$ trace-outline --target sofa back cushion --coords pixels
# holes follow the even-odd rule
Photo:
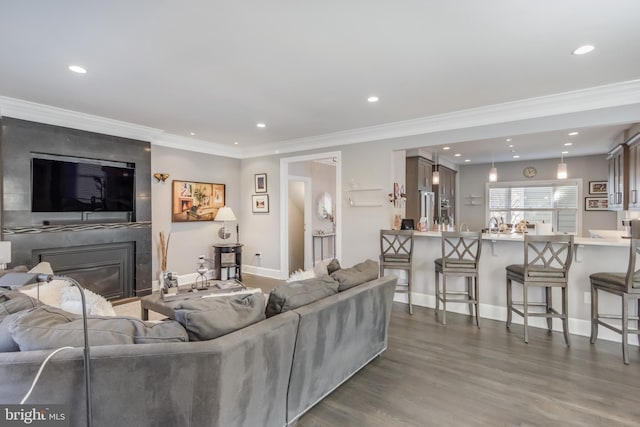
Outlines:
[[[69,313],[63,310],[47,306],[42,306],[28,310],[20,316],[14,319],[9,326],[9,331],[13,339],[18,345],[21,351],[40,350],[57,348],[65,346],[80,347],[84,346],[83,323],[82,316]],[[144,322],[135,318],[123,317],[106,317],[92,316],[87,319],[89,344],[93,346],[104,345],[156,343],[171,342],[183,342],[188,341],[188,336],[185,330],[177,321],[168,321],[157,323]]]
[[[339,282],[339,292],[343,291],[352,287],[378,278],[379,272],[379,266],[378,262],[369,259],[361,263],[359,263],[350,268],[339,269],[331,274],[332,278]]]
[[[277,287],[272,290],[269,297],[265,312],[268,317],[303,306],[320,299],[337,293],[339,285],[334,279],[329,276],[324,276],[288,283]]]
[[[39,306],[40,304],[37,300],[19,292],[0,288],[0,352],[4,352],[19,351],[19,347],[12,337],[9,331],[9,326],[15,317],[19,316],[22,311]]]
[[[176,320],[182,324],[188,332],[190,341],[202,341],[217,338],[265,319],[264,311],[265,299],[261,291],[256,293],[227,297],[216,297],[187,300],[177,305],[174,309]]]

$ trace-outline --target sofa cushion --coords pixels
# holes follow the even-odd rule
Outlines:
[[[28,309],[36,307],[41,304],[38,301],[17,291],[12,291],[0,288],[0,352],[6,352],[17,351],[20,349],[11,336],[9,330],[9,326],[15,317],[20,313]]]
[[[9,325],[9,330],[13,339],[18,345],[21,351],[25,351],[58,348],[63,346],[82,347],[84,343],[83,326],[82,316],[69,313],[63,310],[48,306],[42,306],[28,310]],[[177,321],[168,321],[157,323],[144,322],[135,318],[123,317],[109,317],[89,316],[88,321],[88,330],[89,342],[91,346],[103,345],[136,344],[172,342],[183,342],[188,341],[188,336],[185,330]]]
[[[323,276],[285,284],[277,287],[272,290],[269,297],[265,312],[268,317],[300,307],[330,295],[337,294],[339,283],[329,276]]]
[[[350,268],[341,269],[331,274],[332,278],[339,282],[339,291],[343,291],[352,287],[378,278],[379,272],[379,266],[378,262],[369,259]]]
[[[216,297],[187,300],[177,305],[174,310],[176,320],[182,324],[188,332],[190,341],[202,341],[217,338],[265,319],[264,311],[265,299],[261,291],[256,293],[226,297]]]

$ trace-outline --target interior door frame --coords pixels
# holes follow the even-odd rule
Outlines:
[[[342,163],[340,151],[318,153],[301,156],[288,157],[280,159],[280,195],[280,212],[283,212],[280,216],[280,274],[282,279],[288,278],[289,262],[288,229],[289,225],[287,211],[288,213],[289,175],[289,164],[292,163],[317,160],[329,158],[334,158],[336,162],[335,170],[336,172],[336,186],[335,190],[336,198],[335,202],[336,242],[336,258],[341,261],[342,251],[342,246],[341,242],[342,232],[342,176],[341,165]]]

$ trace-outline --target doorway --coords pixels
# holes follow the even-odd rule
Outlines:
[[[341,257],[341,173],[341,152],[329,152],[303,156],[280,159],[280,194],[287,196],[280,199],[281,211],[288,213],[281,216],[281,260],[280,271],[283,279],[288,277],[289,273],[298,269],[301,264],[306,271],[314,266],[313,252],[314,234],[335,233],[335,251],[321,253],[316,249],[316,262],[325,257]],[[330,213],[322,204],[326,205],[327,195],[331,198]],[[304,249],[300,255],[300,246]]]

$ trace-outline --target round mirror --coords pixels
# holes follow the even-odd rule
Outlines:
[[[326,192],[323,193],[318,196],[317,209],[317,213],[319,218],[325,220],[333,222],[332,207],[332,198],[330,194]]]

